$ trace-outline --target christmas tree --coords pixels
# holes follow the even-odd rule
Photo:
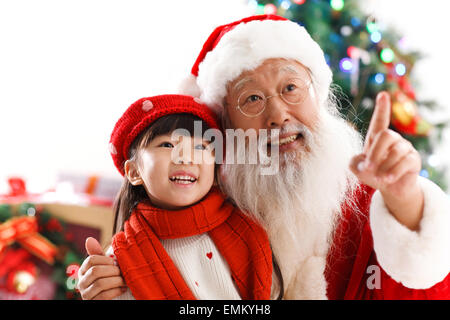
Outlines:
[[[422,156],[422,168],[421,175],[433,181],[446,191],[445,168],[437,167],[433,147],[440,138],[446,122],[432,125],[422,118],[419,113],[419,107],[433,109],[437,105],[432,101],[419,101],[414,90],[417,85],[410,76],[415,63],[422,55],[414,51],[407,52],[403,45],[404,39],[391,29],[382,28],[375,18],[364,13],[355,0],[285,0],[265,1],[250,0],[248,5],[253,6],[256,14],[276,14],[287,18],[305,27],[324,52],[326,60],[333,72],[334,91],[338,99],[341,113],[346,119],[354,124],[362,134],[366,134],[375,104],[375,98],[378,92],[385,90],[391,94],[392,107],[391,128],[410,141]]]

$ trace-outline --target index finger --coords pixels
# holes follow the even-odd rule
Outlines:
[[[390,97],[388,93],[384,91],[385,92],[380,92],[377,96],[375,109],[370,122],[367,134],[364,148],[364,152],[367,152],[367,150],[376,135],[380,132],[388,128],[390,123],[390,114],[391,108]]]

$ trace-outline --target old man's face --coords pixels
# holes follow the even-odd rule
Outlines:
[[[258,131],[262,129],[280,129],[280,152],[295,150],[304,145],[304,136],[294,129],[300,125],[313,132],[318,119],[318,102],[311,82],[311,78],[306,68],[295,60],[277,58],[265,60],[259,67],[253,70],[244,72],[227,86],[227,95],[225,99],[226,119],[230,128],[253,129]]]

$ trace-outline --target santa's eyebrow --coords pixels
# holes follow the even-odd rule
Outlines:
[[[233,86],[233,90],[240,90],[244,85],[245,84],[248,82],[252,82],[255,81],[251,78],[247,77],[248,78],[244,78],[240,80]]]
[[[287,65],[280,68],[280,71],[285,71],[293,74],[299,77],[303,77],[304,75],[303,70],[301,71],[300,71],[292,65]],[[304,71],[305,71],[306,75],[310,82],[311,80],[312,82],[311,72],[307,67]]]
[[[287,65],[280,68],[280,71],[285,71],[290,73],[294,73],[296,75],[300,75],[300,74],[296,68],[294,66],[290,65]]]

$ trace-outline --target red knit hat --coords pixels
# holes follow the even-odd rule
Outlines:
[[[216,112],[220,113],[222,107],[222,100],[226,95],[226,84],[235,79],[244,71],[255,69],[268,58],[284,58],[298,61],[310,70],[313,82],[321,103],[327,99],[332,77],[331,70],[327,64],[322,50],[317,43],[313,40],[304,27],[283,17],[275,15],[255,15],[218,27],[213,31],[204,44],[202,49],[191,70],[191,74],[181,83],[180,93],[198,97]]]
[[[128,158],[129,148],[135,138],[155,121],[160,118],[167,115],[174,114],[186,113],[194,115],[202,119],[212,129],[219,129],[217,120],[213,112],[196,98],[190,96],[180,95],[161,95],[157,96],[142,98],[133,103],[125,112],[117,122],[111,135],[109,146],[109,150],[116,167],[123,176],[124,172],[123,164]]]

